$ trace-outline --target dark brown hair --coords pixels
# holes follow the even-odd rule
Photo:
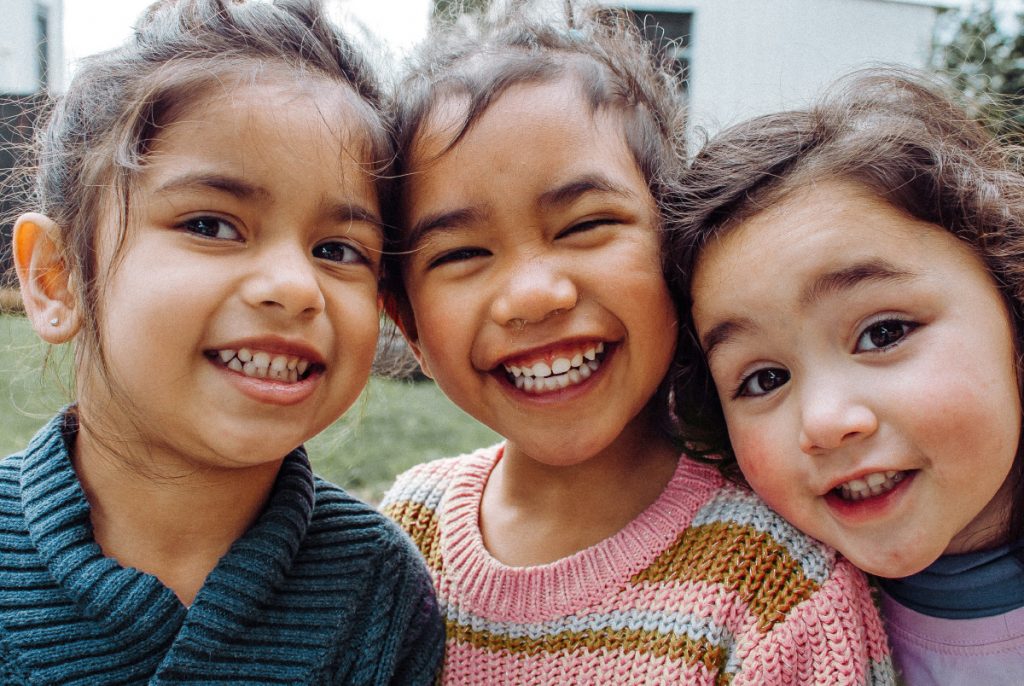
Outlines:
[[[670,238],[668,253],[673,265],[669,278],[673,288],[684,295],[680,355],[683,370],[675,386],[675,410],[683,424],[685,434],[703,447],[704,456],[730,477],[740,480],[718,397],[692,322],[689,278],[707,243],[798,189],[826,179],[856,183],[912,217],[942,227],[964,242],[982,259],[1000,291],[1011,318],[1018,357],[1024,341],[1024,179],[1018,166],[1019,150],[996,140],[981,124],[971,119],[946,88],[932,77],[902,69],[878,68],[857,72],[838,81],[812,107],[759,117],[725,130],[702,146],[683,178],[677,227]],[[1011,478],[1016,480],[1010,535],[1017,539],[1024,531],[1024,498],[1020,446]]]

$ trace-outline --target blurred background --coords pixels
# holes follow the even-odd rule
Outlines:
[[[803,104],[834,78],[857,67],[880,63],[898,63],[942,73],[969,98],[976,110],[1000,135],[1016,135],[1024,116],[1017,98],[1024,94],[1024,0],[624,0],[606,5],[630,10],[651,40],[670,43],[671,52],[686,80],[679,97],[686,99],[691,140],[753,115]],[[378,499],[396,473],[420,461],[457,453],[497,441],[498,437],[449,403],[430,381],[414,375],[401,379],[375,377],[358,403],[346,416],[310,443],[311,458],[320,473],[372,501]],[[63,91],[81,58],[124,42],[148,0],[0,0],[0,181],[18,163],[10,151],[30,133],[34,105]],[[39,426],[70,398],[70,351],[47,351],[32,334],[22,316],[10,264],[10,219],[24,201],[7,193],[0,201],[0,456],[22,449]],[[432,21],[451,20],[454,3],[466,11],[498,11],[503,0],[326,0],[333,16],[372,53],[385,75],[397,73],[401,60],[426,33]],[[386,337],[381,347],[385,358],[403,355],[400,342]],[[562,0],[547,0],[555,10]]]

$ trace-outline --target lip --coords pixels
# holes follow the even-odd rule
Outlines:
[[[601,344],[605,345],[606,349],[612,347],[613,343],[602,338],[588,337],[581,337],[572,339],[562,340],[553,344],[540,345],[503,356],[491,369],[504,372],[503,366],[508,365],[520,366],[524,363],[529,362],[545,361],[550,364],[554,359],[563,356],[569,356],[583,349]]]
[[[838,486],[853,479],[860,478],[879,471],[889,470],[862,470],[859,475],[847,477],[835,483],[823,496],[825,501],[833,513],[844,520],[856,522],[872,519],[888,514],[907,495],[910,485],[914,482],[918,472],[917,470],[900,470],[904,475],[901,481],[890,490],[884,493],[855,501],[846,500],[837,495],[834,491]]]
[[[228,349],[237,350],[244,348],[248,348],[267,352],[273,354],[295,356],[307,359],[310,363],[324,365],[324,358],[317,349],[303,341],[274,336],[241,338],[239,339],[207,347],[206,352]]]

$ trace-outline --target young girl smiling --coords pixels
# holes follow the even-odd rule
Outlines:
[[[908,684],[1007,684],[1024,682],[1024,569],[1019,552],[1024,519],[1020,450],[1021,414],[1019,359],[1024,330],[1024,284],[1020,267],[1024,251],[1024,183],[1013,162],[1014,150],[1002,147],[933,84],[916,75],[883,70],[855,75],[811,109],[761,117],[722,133],[701,150],[686,180],[685,213],[672,253],[681,274],[689,274],[694,347],[689,348],[693,371],[677,389],[679,414],[725,455],[722,468],[737,463],[750,486],[791,523],[838,550],[857,566],[879,577],[895,657]]]

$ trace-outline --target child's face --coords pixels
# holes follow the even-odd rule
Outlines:
[[[983,546],[1004,531],[1010,498],[1005,482],[1017,450],[1021,421],[1012,332],[1007,310],[987,269],[968,247],[942,228],[916,220],[854,185],[826,181],[744,221],[705,249],[693,277],[694,319],[713,374],[738,462],[749,483],[769,504],[799,528],[834,547],[867,572],[896,578],[919,571],[944,553],[962,552]]]
[[[627,430],[650,431],[645,408],[667,370],[676,341],[676,314],[660,270],[658,214],[646,183],[624,141],[621,124],[615,113],[592,113],[570,81],[513,87],[495,101],[454,148],[435,159],[451,137],[451,123],[460,118],[459,103],[446,102],[418,139],[404,206],[406,224],[413,232],[413,247],[404,274],[415,321],[415,347],[426,370],[460,407],[510,440],[510,447],[548,464],[580,463],[611,445]]]
[[[109,220],[100,230],[100,273],[109,273],[99,297],[103,351],[114,382],[131,404],[131,419],[141,419],[142,440],[158,458],[218,466],[249,466],[277,460],[332,422],[354,401],[367,380],[378,330],[377,277],[382,240],[376,191],[355,152],[363,149],[363,120],[355,112],[353,95],[330,81],[282,79],[231,88],[188,109],[156,138],[132,198],[129,231],[121,258],[112,262],[115,229]],[[117,414],[105,400],[105,383],[85,366],[82,405],[114,422]]]

